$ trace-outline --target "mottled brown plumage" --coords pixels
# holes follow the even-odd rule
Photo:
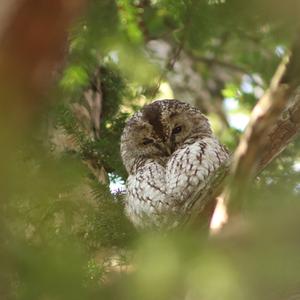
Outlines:
[[[220,166],[228,160],[228,154],[225,149],[213,135],[208,120],[198,109],[177,100],[160,100],[145,106],[128,120],[121,138],[121,153],[124,164],[129,174],[127,182],[126,213],[133,223],[140,228],[172,228],[186,222],[195,208],[200,209],[202,200],[209,190],[211,180]]]

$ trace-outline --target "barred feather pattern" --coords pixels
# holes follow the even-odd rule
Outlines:
[[[207,119],[200,111],[176,100],[164,100],[152,103],[159,106],[147,108],[146,118],[141,111],[133,117],[125,129],[121,143],[121,152],[124,163],[129,173],[127,181],[127,191],[125,207],[126,214],[136,227],[142,229],[170,229],[185,224],[196,210],[201,210],[203,198],[211,191],[211,181],[221,166],[225,166],[229,159],[228,152],[212,133]],[[173,128],[178,128],[178,123],[182,127],[180,134]],[[149,111],[156,114],[149,117]],[[140,143],[146,138],[147,144]],[[172,149],[167,155],[167,149]],[[149,143],[149,139],[154,140]]]
[[[204,195],[208,186],[209,180],[223,163],[227,161],[228,157],[228,152],[214,137],[201,139],[183,146],[172,154],[165,168],[154,160],[149,159],[137,170],[136,174],[129,176],[127,183],[127,190],[126,213],[136,227],[143,228],[174,228],[187,220],[193,209],[197,201],[201,201],[201,191]]]

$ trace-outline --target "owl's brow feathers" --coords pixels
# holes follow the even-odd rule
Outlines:
[[[163,138],[164,137],[164,133],[163,126],[161,122],[161,105],[160,105],[156,102],[153,103],[145,106],[142,111],[143,115],[143,118],[149,122],[152,126],[157,135]]]

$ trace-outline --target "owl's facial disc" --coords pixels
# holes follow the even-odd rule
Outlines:
[[[161,155],[166,156],[170,156],[172,152],[171,151],[170,147],[164,142],[162,143],[154,143],[154,145],[158,150],[161,154]]]
[[[210,127],[208,121],[205,116],[202,115],[201,112],[195,109],[187,109],[184,106],[182,109],[172,113],[168,116],[167,120],[169,128],[169,135],[168,141],[172,151],[173,152],[182,146],[189,138],[197,136],[199,138],[206,136],[210,136],[211,132]]]
[[[209,122],[205,116],[197,109],[192,107],[186,103],[170,99],[159,100],[145,106],[128,121],[124,129],[121,139],[121,153],[123,161],[129,173],[132,172],[136,162],[146,158],[159,160],[164,163],[172,154],[172,153],[187,143],[193,142],[196,138],[198,140],[212,135]]]
[[[168,121],[168,128],[169,126],[168,135],[168,143],[171,150],[173,152],[181,146],[191,134],[193,126],[193,121],[187,113],[183,112],[178,112],[180,113],[173,113],[169,116]]]
[[[175,127],[173,127],[169,141],[170,147],[172,153],[176,150],[176,146],[178,143],[178,141],[180,133],[182,133],[183,126],[181,125],[175,125]]]
[[[151,136],[154,138],[144,137],[142,140],[142,144],[144,147],[144,152],[155,154],[162,156],[167,156],[171,155],[171,151],[170,151],[169,147],[167,147],[166,143],[160,139],[154,134],[156,133],[152,133]]]

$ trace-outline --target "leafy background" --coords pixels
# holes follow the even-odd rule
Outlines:
[[[1,162],[3,166],[0,238],[1,277],[0,282],[0,299],[255,299],[286,299],[300,292],[299,279],[299,224],[300,156],[298,139],[254,181],[243,208],[244,218],[227,227],[221,236],[208,238],[205,231],[178,232],[168,236],[157,233],[137,233],[123,214],[124,184],[127,176],[119,156],[119,140],[126,118],[144,104],[160,98],[179,98],[201,108],[208,116],[216,134],[230,149],[234,149],[247,123],[251,109],[267,87],[278,64],[289,48],[297,31],[299,4],[295,1],[221,1],[127,0],[89,1],[88,10],[71,29],[67,64],[61,72],[56,87],[49,95],[51,102],[28,132],[18,137],[13,145],[3,146]],[[95,119],[87,99],[100,96],[102,105],[99,128],[95,128]],[[4,128],[0,132],[9,135]]]

